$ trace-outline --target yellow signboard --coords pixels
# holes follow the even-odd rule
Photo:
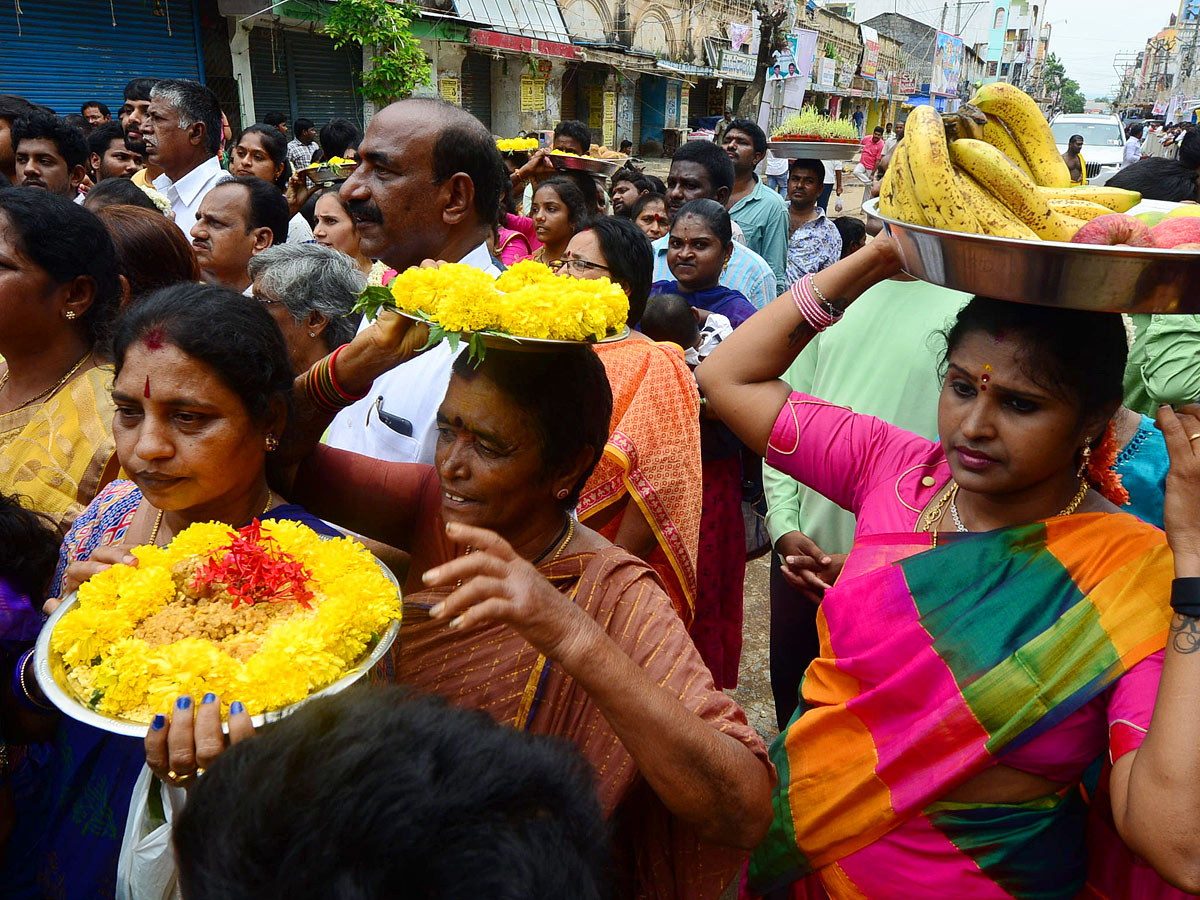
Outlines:
[[[460,94],[460,81],[458,77],[448,77],[442,76],[439,80],[440,97],[447,102],[457,105],[461,105]]]
[[[616,96],[615,91],[605,91],[603,95],[603,124],[602,128],[603,142],[606,147],[615,148]]]
[[[546,83],[544,79],[537,75],[523,74],[521,78],[521,112],[543,111],[546,109]]]

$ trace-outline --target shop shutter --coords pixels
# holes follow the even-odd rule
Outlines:
[[[344,117],[363,127],[363,106],[361,98],[356,91],[356,83],[361,73],[362,50],[357,47],[334,48],[332,39],[323,35],[298,32],[287,34],[291,63],[295,74],[293,99],[297,116],[312,119],[319,128],[333,118]]]
[[[633,133],[631,139],[633,142],[634,152],[636,156],[640,152],[642,121],[642,77],[638,77],[635,83],[635,87],[633,97]]]
[[[250,51],[256,116],[261,121],[265,113],[278,111],[285,115],[290,125],[298,116],[312,119],[319,129],[332,118],[343,117],[362,125],[362,102],[355,90],[356,79],[361,71],[361,51],[356,52],[350,48],[334,49],[332,40],[322,35],[255,27],[250,36]]]
[[[250,36],[250,57],[255,116],[258,122],[262,122],[265,115],[272,112],[278,112],[286,116],[289,122],[295,119],[290,98],[288,53],[285,31],[259,27],[252,30]]]
[[[482,54],[468,51],[464,57],[461,69],[462,107],[478,118],[490,131],[492,114],[491,103],[491,58]]]
[[[579,78],[579,68],[575,65],[570,65],[563,76],[560,116],[561,121],[577,119],[577,97]]]
[[[93,98],[107,104],[115,119],[123,101],[123,92],[126,82],[140,76],[204,80],[196,36],[195,13],[192,0],[157,0],[109,5],[85,0],[58,0],[4,6],[0,11],[0,92],[16,94],[54,109],[59,114],[79,113],[80,104]]]

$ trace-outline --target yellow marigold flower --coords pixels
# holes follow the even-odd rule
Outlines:
[[[296,606],[289,614],[272,619],[262,635],[234,635],[220,642],[192,635],[154,646],[134,634],[141,623],[177,599],[172,567],[183,559],[206,559],[229,544],[232,529],[220,523],[198,523],[183,531],[166,547],[136,547],[137,567],[113,565],[80,586],[77,603],[58,622],[51,637],[51,648],[62,655],[70,684],[83,703],[112,716],[148,723],[155,713],[168,711],[181,693],[197,697],[213,691],[226,704],[239,699],[252,714],[283,708],[338,680],[401,612],[398,592],[363,546],[349,538],[324,540],[300,522],[272,521],[261,524],[264,538],[272,538],[310,573],[311,609]],[[247,657],[240,652],[257,646]]]

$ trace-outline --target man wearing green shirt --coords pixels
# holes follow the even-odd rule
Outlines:
[[[782,197],[758,178],[754,171],[766,156],[767,144],[765,133],[754,123],[745,119],[735,119],[725,131],[723,146],[734,165],[735,176],[734,187],[727,204],[731,218],[741,229],[745,237],[745,245],[765,259],[774,273],[778,293],[783,293],[788,287],[786,279],[786,256],[789,228],[788,208]]]
[[[1127,327],[1131,324],[1135,332],[1124,375],[1125,407],[1153,417],[1158,406],[1165,403],[1174,406],[1195,402],[1200,396],[1200,316],[1172,314],[1168,315],[1135,314],[1126,317]]]
[[[782,378],[795,390],[873,416],[930,439],[937,439],[937,411],[940,388],[938,370],[944,343],[937,333],[946,330],[970,296],[901,275],[872,287],[851,305],[838,323],[811,340]],[[800,679],[818,649],[815,622],[816,605],[824,592],[819,582],[832,585],[854,540],[855,515],[765,464],[763,477],[768,506],[766,525],[776,551],[771,571],[771,604],[770,671],[777,715],[781,729],[796,708]],[[814,572],[787,565],[787,556],[827,555],[831,562]]]

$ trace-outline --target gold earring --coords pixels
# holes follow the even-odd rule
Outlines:
[[[1085,444],[1082,450],[1082,459],[1076,475],[1081,478],[1084,477],[1090,463],[1091,450],[1090,445]]]
[[[77,318],[77,313],[73,310],[67,310],[64,315],[67,320],[72,321]]]
[[[268,434],[265,439],[265,448],[267,452],[273,452],[277,450],[279,446],[279,439],[273,434]]]

